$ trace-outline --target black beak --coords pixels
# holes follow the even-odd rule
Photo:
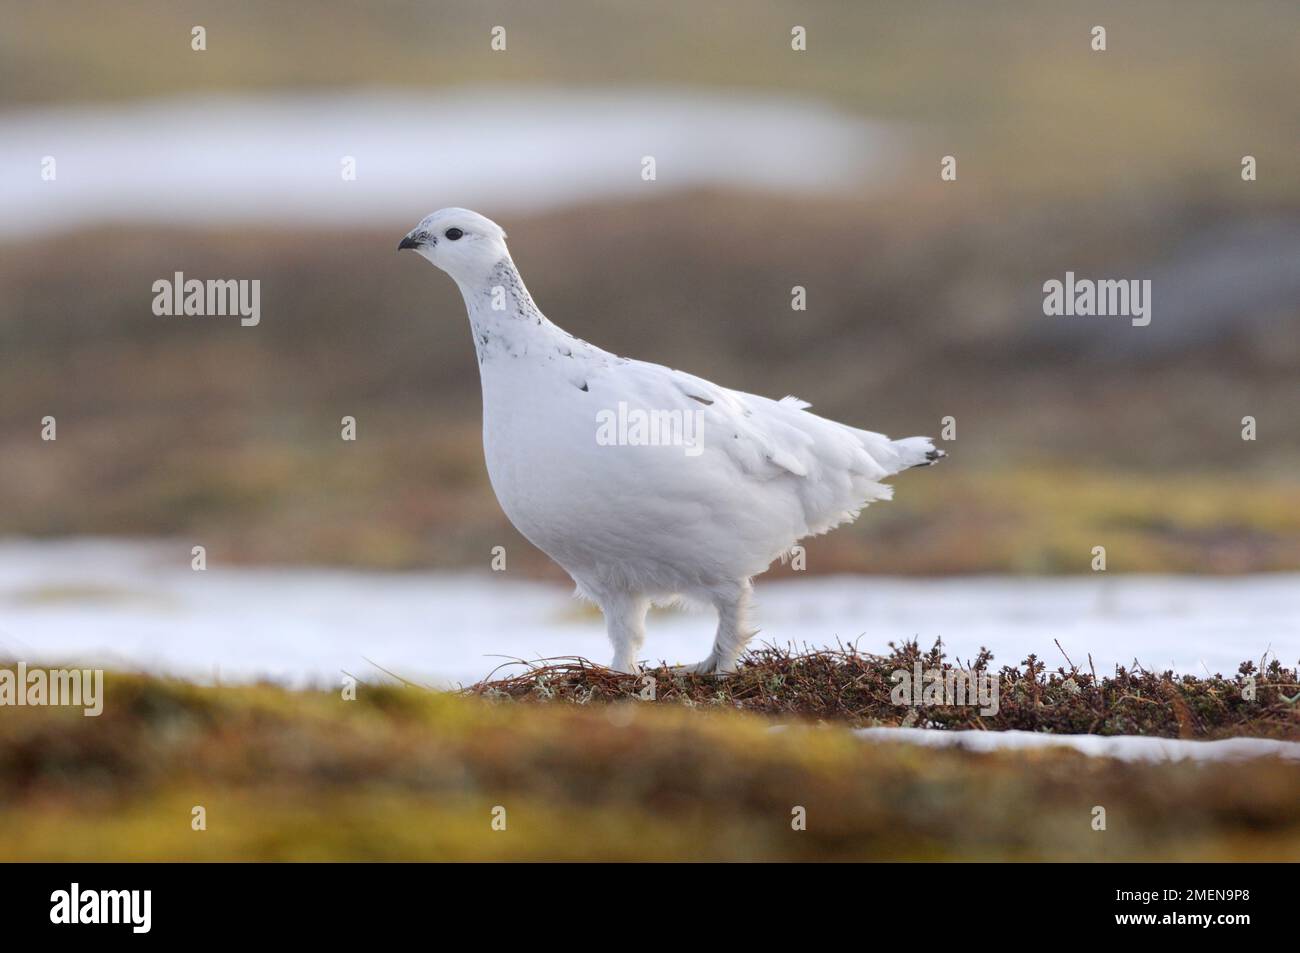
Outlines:
[[[398,250],[413,249],[419,248],[422,243],[410,235],[406,235],[400,242],[398,246]]]

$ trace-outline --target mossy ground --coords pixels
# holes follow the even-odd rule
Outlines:
[[[1300,858],[1300,764],[1272,758],[1234,764],[1129,764],[1058,750],[982,754],[865,742],[841,724],[797,717],[789,705],[778,720],[728,705],[686,704],[667,691],[654,704],[623,696],[603,704],[521,704],[402,686],[361,684],[353,702],[336,690],[293,691],[274,685],[204,687],[169,679],[109,673],[102,716],[89,719],[73,708],[0,709],[0,856],[7,860],[145,860],[832,859],[1279,860]],[[1107,830],[1092,830],[1095,806],[1106,808]],[[206,831],[191,829],[195,806],[206,811]],[[792,829],[795,808],[806,810],[807,830]],[[493,830],[493,810],[505,809],[506,830]],[[737,695],[745,675],[724,690]]]
[[[855,727],[914,725],[943,729],[1003,730],[1202,739],[1248,736],[1300,740],[1300,703],[1290,701],[1300,690],[1300,675],[1274,659],[1242,662],[1235,674],[1196,676],[1118,667],[1114,673],[1098,675],[1088,658],[1081,667],[1070,660],[1052,670],[1035,654],[1013,666],[994,667],[989,651],[965,662],[948,658],[940,642],[926,651],[910,642],[892,646],[889,655],[866,654],[853,648],[799,653],[767,647],[747,654],[736,673],[721,677],[687,675],[666,667],[638,676],[617,673],[580,659],[530,665],[524,672],[470,686],[466,693],[481,697],[589,705],[649,696],[648,679],[653,679],[655,701],[840,723]],[[979,705],[924,706],[922,716],[891,698],[897,672],[912,673],[919,662],[922,672],[987,673],[997,681],[996,712],[988,713]]]

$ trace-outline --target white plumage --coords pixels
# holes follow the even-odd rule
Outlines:
[[[636,671],[649,605],[682,598],[714,605],[720,618],[712,653],[692,671],[731,671],[752,633],[746,617],[753,578],[799,541],[852,520],[867,503],[891,498],[892,488],[880,481],[909,467],[931,464],[944,455],[922,436],[897,440],[834,422],[808,412],[808,404],[790,396],[778,401],[728,389],[668,367],[619,357],[572,336],[548,320],[532,301],[506,248],[503,229],[476,212],[450,207],[427,216],[398,246],[414,250],[453,277],[464,296],[479,362],[484,406],[484,450],[491,483],[505,513],[520,532],[571,574],[582,594],[600,605],[614,649],[613,669]]]

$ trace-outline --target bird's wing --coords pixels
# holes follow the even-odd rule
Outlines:
[[[648,410],[696,412],[705,453],[720,452],[734,469],[734,478],[753,484],[792,479],[808,531],[816,534],[852,518],[869,502],[890,497],[892,489],[878,481],[906,467],[911,454],[884,435],[852,428],[810,413],[809,404],[791,396],[775,400],[726,388],[690,374],[647,362],[626,360],[593,376],[592,392],[619,395],[631,405]]]

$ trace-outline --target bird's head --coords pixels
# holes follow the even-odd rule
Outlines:
[[[448,274],[458,282],[472,285],[486,278],[500,261],[509,255],[505,242],[506,234],[502,228],[484,216],[466,209],[453,207],[441,209],[427,216],[400,241],[398,249],[412,249]]]

